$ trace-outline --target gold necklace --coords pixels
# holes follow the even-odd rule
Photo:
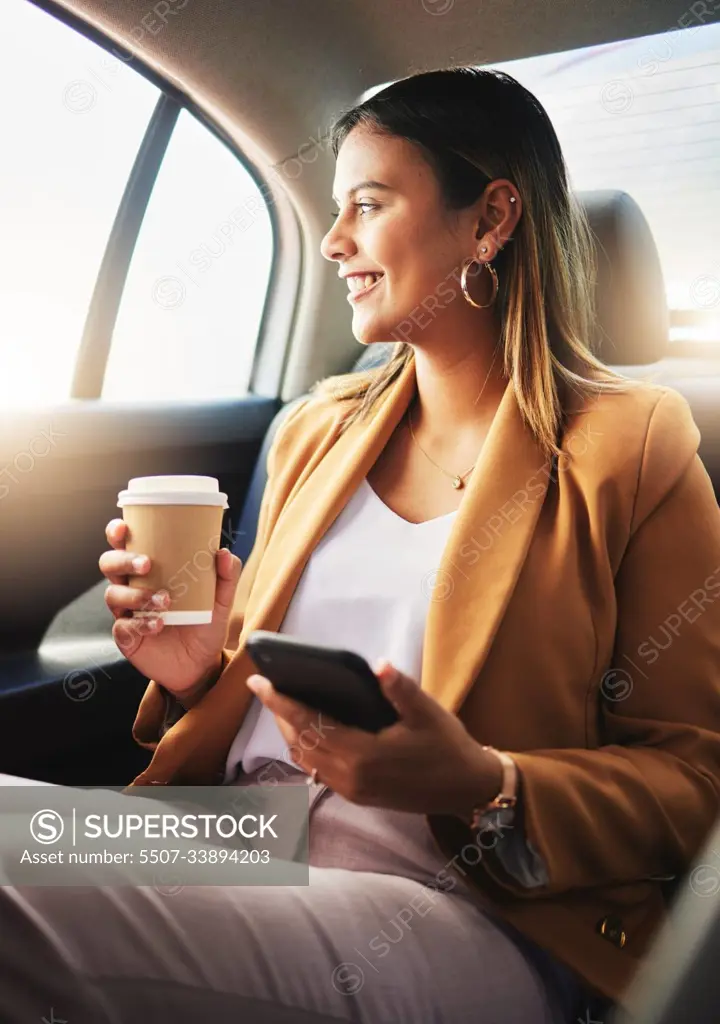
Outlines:
[[[436,463],[424,450],[415,437],[412,425],[411,413],[411,409],[408,409],[408,423],[412,439],[417,446],[429,461],[445,475],[451,479],[452,485],[455,489],[460,489],[464,487],[464,480],[472,471],[477,463],[477,459],[466,473],[459,475],[449,473]],[[497,349],[496,351],[481,390],[475,401],[476,405],[483,393],[493,367],[497,353]]]

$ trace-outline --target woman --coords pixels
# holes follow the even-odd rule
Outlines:
[[[35,984],[60,1016],[73,999],[96,1020],[149,1019],[162,1001],[169,1019],[552,1022],[592,1019],[592,998],[620,999],[664,913],[662,881],[683,874],[718,813],[720,786],[720,604],[720,519],[709,479],[697,455],[698,433],[684,399],[669,389],[625,381],[591,355],[591,249],[587,226],[573,200],[555,133],[539,102],[508,75],[464,68],[412,76],[343,115],[333,129],[337,213],[321,248],[348,282],[355,337],[364,345],[396,340],[394,355],[380,370],[325,381],[291,411],[273,440],[256,541],[244,570],[226,548],[217,554],[218,586],[212,625],[177,628],[156,621],[127,619],[152,596],[127,587],[127,575],[148,572],[148,559],[125,549],[125,526],[114,520],[106,530],[112,549],[100,558],[117,644],[150,681],[133,732],[154,757],[133,783],[311,783],[310,887],[185,889],[171,900],[147,889],[89,891],[81,911],[61,889],[3,890],[2,912],[28,936],[11,957],[13,1020],[37,1007],[21,984],[27,959],[43,968]],[[370,660],[401,721],[376,736],[326,721],[279,694],[254,670],[243,641],[257,627],[356,650]],[[671,616],[686,605],[670,645],[657,642]]]

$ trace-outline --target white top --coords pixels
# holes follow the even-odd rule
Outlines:
[[[310,556],[278,631],[303,641],[351,650],[363,656],[372,667],[383,656],[402,672],[419,682],[426,619],[434,587],[443,588],[436,572],[457,511],[414,525],[393,512],[377,495],[365,479]],[[240,762],[248,774],[272,760],[293,764],[274,716],[255,698],[230,748],[226,763],[225,784],[235,780]]]

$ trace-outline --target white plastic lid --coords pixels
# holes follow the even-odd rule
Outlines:
[[[146,504],[191,504],[227,507],[227,494],[219,491],[218,479],[207,476],[175,475],[163,475],[133,478],[129,482],[128,488],[118,494],[118,506]]]

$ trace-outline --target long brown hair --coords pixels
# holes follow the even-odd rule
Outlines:
[[[499,278],[498,305],[505,376],[512,380],[522,416],[545,453],[557,455],[571,393],[583,400],[607,391],[624,391],[636,383],[612,371],[593,354],[595,257],[592,234],[584,212],[569,186],[567,169],[555,131],[540,101],[510,75],[494,70],[459,67],[420,73],[398,81],[342,114],[329,130],[334,157],[351,130],[359,125],[416,143],[436,173],[447,209],[463,209],[477,200],[490,182],[503,177],[513,182],[522,198],[523,210],[511,243],[498,253],[494,265]],[[310,391],[341,401],[358,400],[342,422],[341,434],[356,420],[369,417],[378,398],[392,384],[415,355],[410,343],[397,341],[387,362],[379,368],[326,378],[316,383]]]

